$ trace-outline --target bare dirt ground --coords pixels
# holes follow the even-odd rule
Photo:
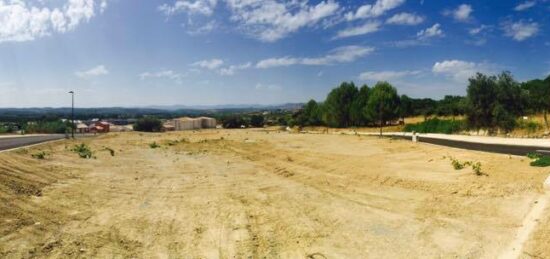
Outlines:
[[[85,140],[94,150],[95,159],[82,159],[68,149],[78,142],[63,141],[23,150],[0,153],[0,258],[46,257],[121,258],[444,258],[495,258],[508,246],[534,202],[543,193],[542,184],[549,170],[530,167],[526,158],[467,151],[405,141],[356,136],[291,134],[284,132],[256,130],[209,130],[194,132],[178,132],[162,134],[118,133]],[[540,225],[526,244],[522,257],[550,258],[550,212],[546,211]],[[476,176],[470,168],[454,170],[448,157],[464,161],[481,162],[485,176]],[[30,156],[39,150],[47,150],[51,155],[41,161]],[[111,155],[104,147],[115,149],[115,157]],[[152,142],[159,143],[159,148],[150,148]]]

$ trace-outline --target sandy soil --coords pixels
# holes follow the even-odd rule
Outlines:
[[[341,258],[495,258],[506,248],[537,198],[543,193],[542,184],[548,173],[547,169],[529,167],[527,158],[460,150],[406,141],[342,135],[311,135],[259,130],[206,131],[159,134],[117,133],[85,140],[95,152],[96,159],[81,159],[69,149],[78,142],[57,142],[25,150],[0,153],[0,258],[50,257],[173,258]],[[522,256],[550,258],[550,212],[546,212],[541,225],[528,241]],[[464,161],[481,162],[485,176],[476,176],[470,168],[453,170],[449,157]],[[40,149],[51,153],[44,161],[30,157]],[[111,156],[105,147],[115,149],[115,156]],[[155,141],[162,147],[152,148],[148,145]]]

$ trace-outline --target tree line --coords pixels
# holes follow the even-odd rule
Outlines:
[[[543,113],[547,130],[548,126],[547,114],[550,107],[550,76],[545,79],[539,79],[531,80],[521,83],[515,80],[510,72],[503,72],[497,75],[487,75],[478,73],[469,79],[466,96],[455,96],[449,95],[440,100],[435,100],[428,98],[412,98],[406,95],[399,95],[395,87],[384,81],[378,82],[371,88],[365,84],[359,87],[352,82],[344,82],[329,92],[325,100],[319,103],[314,100],[307,102],[302,109],[293,115],[293,123],[300,126],[358,127],[365,126],[377,126],[381,128],[386,125],[399,122],[398,120],[413,116],[423,116],[427,118],[433,115],[450,117],[465,116],[467,127],[474,130],[484,129],[491,133],[501,132],[508,133],[517,126],[517,117],[537,113]]]

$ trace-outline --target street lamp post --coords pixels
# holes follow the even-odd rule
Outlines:
[[[72,103],[71,110],[71,135],[74,140],[74,132],[75,128],[74,117],[74,91],[70,91],[69,93],[71,94],[71,105]]]

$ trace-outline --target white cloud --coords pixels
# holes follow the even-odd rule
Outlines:
[[[357,27],[353,27],[342,30],[337,32],[337,34],[334,38],[334,39],[338,39],[356,36],[362,35],[375,32],[379,30],[380,30],[380,22],[374,21],[372,22],[367,22],[363,25]]]
[[[517,5],[514,9],[516,11],[523,11],[528,9],[536,5],[536,1],[526,1],[522,3]]]
[[[195,66],[212,70],[216,69],[219,67],[223,65],[224,61],[220,59],[211,59],[209,60],[203,60],[193,63],[192,66]]]
[[[445,60],[440,62],[436,62],[432,68],[432,72],[436,74],[440,74],[445,75],[450,77],[456,81],[461,82],[466,82],[470,77],[474,75],[478,72],[487,73],[493,72],[492,65],[485,63],[480,63],[470,62],[459,60]]]
[[[440,37],[444,36],[444,34],[440,27],[441,27],[439,23],[437,23],[432,26],[423,30],[422,30],[417,33],[417,37],[420,39],[426,39],[436,37]]]
[[[163,71],[153,72],[145,72],[139,75],[140,80],[145,80],[149,78],[163,78],[173,80],[177,82],[180,82],[182,78],[186,76],[185,74],[177,73],[171,70],[161,70]]]
[[[397,80],[407,76],[412,76],[417,75],[421,73],[421,71],[383,71],[375,72],[371,71],[367,71],[360,74],[359,77],[360,80],[369,81],[388,81]]]
[[[343,63],[352,62],[373,52],[375,48],[369,47],[356,46],[352,45],[353,46],[346,46],[337,48],[332,50],[324,56],[320,57],[310,58],[312,57],[304,58],[295,58],[291,57],[273,58],[265,59],[260,61],[256,64],[256,68],[267,68],[283,66],[298,65],[328,65],[338,63]]]
[[[471,14],[473,11],[473,7],[472,9],[471,5],[465,4],[460,4],[456,9],[452,10],[448,10],[444,11],[444,15],[451,16],[457,21],[464,22],[470,21],[471,19]]]
[[[289,34],[295,32],[304,27],[313,25],[332,15],[336,14],[339,9],[339,4],[331,0],[319,2],[317,5],[309,5],[305,2],[292,1],[283,3],[273,0],[263,0],[259,1],[243,0],[227,0],[227,3],[232,13],[231,20],[238,23],[239,28],[246,33],[262,41],[269,42],[273,42],[285,37]]]
[[[539,29],[538,23],[534,22],[529,22],[520,21],[516,22],[507,22],[503,23],[502,28],[506,36],[510,37],[517,41],[522,41],[534,36],[538,33]]]
[[[88,70],[83,71],[79,71],[75,72],[75,75],[82,78],[87,78],[99,76],[104,75],[106,75],[110,73],[104,65],[99,65],[97,66],[92,68]]]
[[[391,17],[385,22],[389,24],[404,25],[417,25],[423,22],[424,21],[424,17],[412,13],[408,13],[404,12],[402,13],[396,14]]]
[[[257,83],[255,87],[256,90],[269,90],[274,91],[283,89],[278,85],[272,84],[267,84]]]
[[[382,15],[388,11],[395,8],[399,6],[405,2],[405,0],[378,0],[373,4],[366,4],[361,6],[354,12],[348,12],[344,17],[349,21],[359,19],[373,18],[378,17]]]
[[[196,35],[205,34],[210,32],[214,30],[216,27],[217,26],[215,21],[209,21],[209,22],[196,28],[188,28],[187,27],[189,27],[189,23],[186,27],[187,29],[187,33],[190,35]]]
[[[300,63],[300,59],[296,58],[287,57],[283,57],[281,58],[270,58],[259,61],[256,65],[256,68],[267,68],[283,66],[288,66],[298,64]]]
[[[102,12],[106,8],[107,4],[105,0],[100,1],[88,0],[69,0],[61,7],[52,9],[45,7],[38,7],[20,0],[12,0],[8,1],[0,1],[0,42],[4,42],[13,41],[17,42],[34,40],[34,39],[50,35],[55,32],[62,33],[74,30],[81,22],[87,22],[96,15],[96,11]]]
[[[468,31],[470,35],[477,35],[490,28],[486,25],[482,25],[478,27],[472,28]]]
[[[174,4],[170,5],[168,4],[164,4],[158,7],[159,11],[163,12],[166,16],[170,16],[176,14],[184,12],[191,14],[200,14],[208,16],[212,15],[213,11],[217,4],[217,0],[177,0]]]
[[[250,68],[252,64],[249,62],[246,63],[238,65],[230,65],[229,67],[221,68],[220,67],[219,74],[222,75],[228,75],[226,76],[234,75],[236,71]]]

